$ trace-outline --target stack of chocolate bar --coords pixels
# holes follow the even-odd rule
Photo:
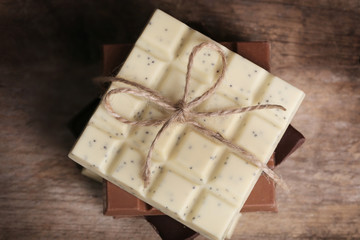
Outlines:
[[[104,180],[105,195],[104,196],[104,214],[118,218],[125,217],[144,216],[151,223],[162,239],[193,239],[197,234],[193,231],[175,220],[165,215],[161,212],[111,183]],[[259,179],[241,211],[243,212],[266,211],[277,211],[275,192],[275,184],[263,174]],[[253,62],[266,70],[270,71],[270,47],[268,43],[262,42],[229,42],[221,44]],[[269,162],[268,166],[272,169],[283,161],[298,148],[300,147],[305,140],[303,135],[290,125],[283,136]],[[104,45],[104,75],[112,75],[125,60],[128,53],[132,50],[132,45],[120,44],[115,45]],[[69,128],[76,137],[80,135],[99,103],[101,99],[95,99],[72,119],[69,124]],[[90,170],[85,170],[85,174],[91,174]]]

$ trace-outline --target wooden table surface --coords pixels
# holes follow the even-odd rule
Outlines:
[[[360,1],[333,1],[329,0],[311,1],[231,1],[172,1],[168,0],[158,1],[96,1],[92,0],[70,1],[12,1],[0,0],[0,175],[0,239],[160,239],[153,229],[142,218],[113,219],[102,215],[102,189],[101,185],[81,176],[78,167],[66,156],[75,140],[66,127],[67,121],[99,92],[90,80],[101,73],[101,45],[105,43],[131,43],[135,41],[155,8],[160,8],[218,41],[247,41],[268,40],[272,46],[272,72],[306,92],[307,95],[292,124],[305,135],[307,140],[303,147],[277,169],[293,190],[290,196],[278,189],[278,213],[244,213],[232,239],[320,239],[360,239],[360,26]]]

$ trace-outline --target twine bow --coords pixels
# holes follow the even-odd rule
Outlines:
[[[173,104],[167,99],[162,96],[157,92],[140,84],[120,78],[107,78],[108,81],[115,82],[120,82],[135,88],[117,88],[113,89],[106,94],[104,98],[104,104],[107,111],[116,119],[126,124],[141,126],[157,126],[162,125],[152,142],[145,161],[143,172],[144,185],[146,188],[149,183],[151,158],[154,147],[157,141],[161,135],[171,124],[176,122],[189,124],[206,136],[216,140],[225,145],[232,151],[242,156],[247,161],[259,168],[278,184],[287,189],[286,185],[282,179],[252,154],[239,146],[226,139],[219,133],[206,128],[196,121],[195,118],[200,117],[208,117],[223,116],[233,114],[246,112],[263,109],[277,109],[286,110],[283,106],[279,105],[271,104],[258,105],[210,112],[197,112],[192,110],[211,96],[223,80],[227,69],[226,57],[220,47],[213,43],[205,42],[194,47],[190,55],[187,67],[186,80],[184,92],[182,99],[175,104]],[[212,87],[211,87],[200,96],[191,101],[187,101],[189,84],[194,57],[203,47],[211,48],[220,54],[223,63],[220,75]],[[134,120],[129,120],[121,116],[114,111],[109,101],[110,96],[119,93],[125,93],[144,98],[156,104],[172,114],[168,117],[164,119]]]

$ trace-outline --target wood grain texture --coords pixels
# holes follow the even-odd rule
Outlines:
[[[102,190],[100,185],[81,176],[75,164],[66,157],[74,141],[66,126],[68,120],[98,93],[90,80],[101,73],[101,46],[105,43],[131,43],[135,41],[154,9],[159,7],[218,41],[266,40],[272,43],[272,72],[305,91],[307,95],[292,124],[308,138],[304,146],[277,169],[293,190],[290,196],[278,190],[278,213],[244,213],[232,239],[360,239],[360,27],[360,1],[354,0],[284,1],[239,1],[235,0],[217,1],[168,1],[134,1],[63,1],[20,1],[0,0],[0,159],[0,239],[160,239],[151,227],[142,218],[114,219],[102,215]]]

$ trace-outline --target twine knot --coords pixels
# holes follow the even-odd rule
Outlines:
[[[258,167],[272,179],[286,190],[288,189],[286,185],[279,176],[278,176],[262,162],[253,155],[241,147],[226,139],[219,133],[208,129],[193,119],[197,117],[211,117],[222,116],[262,109],[274,109],[287,110],[280,105],[270,104],[259,105],[230,109],[221,110],[210,112],[197,112],[192,110],[211,96],[219,85],[224,79],[227,68],[226,58],[221,48],[214,43],[204,42],[194,47],[189,57],[189,61],[187,67],[184,92],[182,99],[175,104],[162,96],[157,92],[140,84],[120,78],[106,78],[107,81],[114,82],[120,82],[135,88],[118,88],[110,90],[104,97],[104,104],[107,111],[118,120],[124,123],[139,126],[161,126],[151,144],[144,165],[143,176],[144,182],[144,186],[147,187],[150,177],[150,168],[152,152],[157,141],[161,135],[171,124],[176,122],[187,123],[206,136],[219,142],[227,146],[233,152],[240,155],[245,160]],[[222,69],[218,78],[212,86],[200,96],[188,102],[187,103],[188,87],[191,76],[191,71],[195,55],[204,47],[210,48],[218,52],[222,60]],[[129,120],[121,116],[114,111],[109,100],[110,96],[119,93],[126,93],[145,98],[172,113],[169,117],[162,119],[136,120]]]
[[[184,123],[186,122],[191,119],[189,118],[190,114],[190,111],[188,106],[183,100],[179,100],[174,106],[176,110],[175,109],[174,118],[174,122],[177,122]]]

